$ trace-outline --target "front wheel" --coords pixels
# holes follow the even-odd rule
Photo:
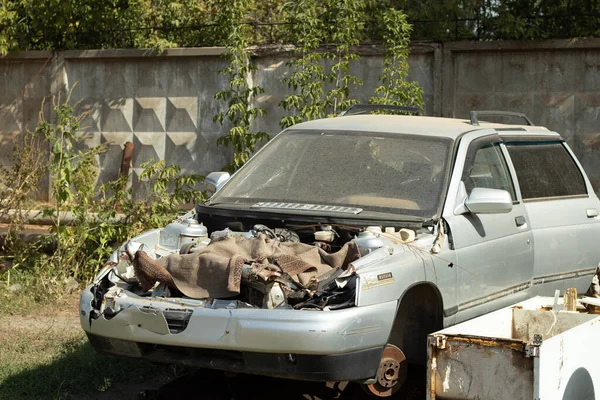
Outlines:
[[[398,347],[388,344],[384,350],[381,358],[375,383],[361,386],[370,395],[376,397],[388,397],[396,393],[404,384],[406,380],[408,371],[408,363],[404,354]]]

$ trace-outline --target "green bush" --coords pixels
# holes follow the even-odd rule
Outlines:
[[[206,196],[196,188],[204,180],[203,176],[183,174],[178,166],[152,160],[142,164],[143,171],[140,178],[150,190],[144,201],[136,201],[131,188],[126,188],[126,176],[98,185],[99,166],[96,157],[107,149],[105,145],[82,149],[85,136],[80,133],[80,122],[86,115],[75,115],[68,98],[66,102],[55,101],[52,108],[54,113],[53,122],[46,121],[42,113],[35,133],[28,133],[23,144],[14,148],[13,164],[2,168],[4,172],[0,178],[0,214],[7,214],[10,208],[15,215],[2,248],[0,278],[6,282],[45,288],[44,294],[59,294],[66,283],[88,283],[114,249],[129,238],[146,230],[163,226],[175,218],[183,205],[202,201]],[[30,241],[23,240],[18,233],[22,231],[26,222],[26,211],[32,208],[31,199],[43,176],[49,176],[51,202],[40,207],[41,214],[52,221],[49,234]],[[65,215],[72,216],[66,224]]]

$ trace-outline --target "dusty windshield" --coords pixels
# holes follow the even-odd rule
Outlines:
[[[450,153],[451,140],[437,137],[363,132],[319,131],[292,130],[283,133],[271,141],[257,156],[244,166],[213,199],[212,203],[231,203],[251,205],[258,202],[284,202],[359,207],[366,211],[380,211],[427,217],[432,217],[438,211]]]

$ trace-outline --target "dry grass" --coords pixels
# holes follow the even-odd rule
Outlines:
[[[78,320],[78,293],[70,293],[62,295],[58,295],[45,292],[43,286],[23,282],[22,287],[18,292],[10,292],[7,288],[6,282],[0,282],[0,320],[8,316],[62,317],[71,316],[72,321]],[[0,325],[0,335],[4,328]]]
[[[18,304],[27,304],[26,312],[0,316],[0,399],[41,399],[94,398],[120,382],[137,383],[159,376],[169,376],[166,368],[153,365],[146,362],[99,355],[91,348],[79,324],[76,294],[49,303],[33,305],[20,295],[12,295],[12,300]]]

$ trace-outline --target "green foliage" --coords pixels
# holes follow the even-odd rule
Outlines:
[[[197,190],[196,186],[205,180],[203,176],[195,174],[182,174],[179,165],[167,165],[164,160],[157,161],[149,160],[140,166],[144,169],[139,179],[148,184],[148,192],[143,196],[146,200],[142,202],[134,200],[133,193],[129,192],[121,201],[123,212],[126,217],[124,221],[128,227],[128,235],[132,236],[150,229],[162,227],[172,221],[184,204],[195,204],[205,200],[205,194]],[[112,197],[106,197],[106,192],[113,193],[118,191],[119,182],[110,182],[103,190],[106,199],[110,201]]]
[[[384,64],[383,71],[379,78],[380,84],[375,90],[376,96],[371,97],[370,103],[406,106],[415,106],[423,109],[422,89],[416,81],[410,82],[406,80],[408,75],[409,68],[408,61],[411,26],[407,21],[407,17],[403,12],[389,8],[383,15],[384,37],[384,42],[386,49],[384,55]]]
[[[158,48],[197,45],[204,42],[202,32],[185,29],[185,27],[207,24],[207,11],[204,3],[196,0],[107,0],[103,1],[91,0],[8,0],[0,4],[0,23],[7,30],[0,30],[0,51],[15,49],[31,50],[93,48]]]
[[[14,10],[9,8],[6,3],[10,6],[12,2],[4,2],[0,4],[0,27],[2,27],[0,30],[0,54],[4,55],[10,50],[16,48],[18,44],[16,37],[16,26],[18,19],[18,13]]]
[[[99,172],[97,157],[105,151],[105,146],[86,148],[84,141],[86,137],[80,133],[80,122],[86,115],[76,115],[68,100],[64,102],[53,102],[54,117],[50,123],[41,113],[35,138],[15,149],[17,162],[11,167],[4,167],[7,179],[3,179],[0,193],[7,193],[4,203],[0,203],[0,212],[8,207],[17,208],[19,215],[24,214],[25,198],[30,196],[44,174],[49,174],[52,203],[42,208],[41,213],[52,220],[49,235],[27,243],[17,240],[17,234],[23,227],[24,217],[20,218],[14,228],[14,240],[6,241],[3,250],[4,269],[0,271],[0,277],[30,286],[42,287],[45,295],[59,294],[65,282],[88,282],[118,244],[146,230],[163,226],[175,218],[180,211],[182,205],[202,201],[206,197],[195,188],[205,178],[199,175],[183,174],[178,166],[168,165],[163,161],[144,163],[140,179],[148,184],[149,192],[144,195],[145,202],[136,201],[131,189],[126,189],[127,176],[98,186],[97,180]],[[40,151],[40,139],[49,150],[45,153]],[[45,166],[42,160],[50,160]]]
[[[143,27],[147,29],[135,30],[133,47],[140,48],[154,48],[161,49],[169,47],[178,47],[199,45],[204,43],[203,33],[185,28],[189,26],[196,26],[209,23],[207,13],[208,11],[204,1],[190,0],[138,0],[129,2],[130,7],[135,11],[137,23],[132,22],[131,26]]]
[[[563,0],[465,0],[453,1],[429,0],[425,1],[409,0],[382,0],[380,6],[391,7],[405,11],[414,26],[413,38],[438,41],[469,39],[488,40],[532,40],[594,36],[600,35],[600,0],[583,0],[579,1]]]
[[[85,275],[86,259],[84,252],[87,242],[96,239],[90,231],[90,222],[87,217],[98,171],[95,161],[95,156],[101,153],[106,149],[102,146],[78,151],[76,147],[84,138],[80,133],[80,121],[86,115],[74,116],[72,106],[68,104],[68,100],[63,103],[53,100],[53,109],[56,121],[52,123],[45,120],[43,113],[40,113],[40,121],[36,130],[36,134],[47,142],[50,151],[48,169],[50,180],[50,191],[54,204],[42,208],[42,214],[52,219],[52,237],[55,250],[51,255],[41,257],[42,264],[47,264],[52,269],[57,271],[57,276],[62,276],[61,272],[71,272],[74,279],[80,279]],[[65,211],[73,212],[78,222],[72,226],[64,225],[62,218]]]
[[[102,147],[91,151],[81,151],[75,149],[76,143],[82,140],[83,136],[79,133],[81,120],[84,116],[77,117],[73,115],[73,109],[68,100],[64,104],[54,103],[53,108],[56,118],[56,123],[51,123],[46,121],[42,112],[40,114],[40,121],[35,133],[45,140],[50,148],[50,161],[49,168],[51,183],[51,194],[56,202],[56,209],[61,211],[65,203],[73,200],[78,193],[71,187],[76,181],[81,185],[83,190],[89,190],[90,181],[95,178],[90,176],[90,166],[92,162],[91,158],[97,153],[102,152]],[[56,214],[56,225],[60,226],[60,216]]]
[[[389,1],[383,0],[385,4],[381,4],[384,10],[391,8],[401,10],[406,14],[408,19],[413,25],[413,38],[419,40],[447,41],[462,38],[470,39],[475,38],[477,24],[474,22],[478,14],[481,0],[462,0],[452,1],[430,0],[421,1],[413,0],[407,0]],[[381,35],[385,32],[379,31]]]
[[[596,0],[577,1],[563,0],[508,0],[500,2],[485,2],[481,12],[482,21],[481,38],[486,39],[520,39],[535,40],[559,37],[565,38],[587,36],[598,36],[600,32],[600,1]]]
[[[315,119],[323,117],[326,112],[326,108],[329,103],[325,97],[324,82],[327,78],[322,62],[329,54],[317,50],[325,37],[325,25],[321,16],[323,12],[322,2],[315,0],[302,0],[292,3],[287,22],[290,23],[292,34],[297,44],[295,49],[292,53],[294,59],[285,64],[292,69],[289,75],[282,81],[295,92],[279,103],[282,108],[290,114],[283,117],[280,122],[281,128],[286,128],[302,121]]]
[[[218,73],[227,76],[229,80],[229,84],[227,88],[216,93],[214,99],[226,102],[228,108],[226,112],[220,112],[214,117],[214,121],[222,125],[226,119],[230,128],[228,134],[220,137],[216,143],[233,147],[233,161],[225,168],[232,172],[243,165],[251,156],[260,142],[269,139],[268,135],[263,131],[252,132],[251,125],[256,118],[265,114],[265,110],[252,106],[253,101],[257,95],[265,91],[261,86],[249,86],[247,78],[256,68],[250,61],[247,50],[250,33],[248,26],[242,24],[247,13],[244,0],[228,0],[220,2],[218,9],[217,25],[224,30],[220,33],[228,50],[225,56],[230,64]]]
[[[0,217],[9,221],[5,236],[0,248],[0,253],[4,252],[9,249],[19,251],[23,244],[18,234],[23,230],[29,212],[33,205],[33,199],[39,186],[43,171],[42,165],[45,161],[39,139],[28,133],[19,138],[15,139],[11,155],[10,165],[0,165]],[[2,263],[0,267],[0,272],[9,266]]]
[[[280,125],[285,128],[303,121],[323,117],[328,109],[332,117],[358,101],[351,98],[351,89],[355,89],[363,84],[362,80],[350,73],[352,63],[361,57],[353,51],[354,46],[360,45],[361,36],[367,22],[366,17],[372,9],[373,4],[365,0],[355,0],[343,2],[328,1],[323,4],[310,0],[305,0],[297,3],[289,12],[290,22],[294,28],[292,32],[298,44],[292,55],[296,57],[286,64],[293,70],[283,80],[294,92],[278,105],[290,114],[281,118]],[[382,13],[376,25],[380,28],[386,49],[384,57],[384,67],[380,79],[381,84],[376,88],[376,96],[370,99],[371,103],[401,105],[411,105],[423,108],[422,91],[417,82],[410,82],[406,80],[409,68],[408,61],[411,27],[405,14],[397,10],[389,9]],[[330,37],[336,47],[333,53],[327,53],[320,51],[319,45],[326,37]],[[325,69],[324,60],[332,57],[333,63],[330,70]],[[331,82],[333,87],[325,95],[324,86]]]
[[[335,86],[327,92],[327,99],[331,106],[333,116],[359,101],[350,98],[350,88],[361,86],[363,81],[349,72],[351,63],[356,61],[361,57],[352,51],[352,46],[360,45],[360,39],[365,26],[365,5],[364,0],[347,0],[342,2],[334,0],[329,0],[328,5],[331,34],[331,38],[336,47],[334,54],[334,63],[331,68],[330,78]]]
[[[292,37],[289,26],[281,22],[287,19],[290,4],[295,3],[288,0],[247,0],[246,4],[249,11],[249,22],[253,29],[252,44],[259,44],[288,43],[292,42]]]
[[[26,50],[109,48],[148,48],[163,49],[168,47],[212,46],[222,44],[230,25],[220,25],[221,5],[219,1],[178,0],[6,0],[0,3],[0,53],[15,49]],[[333,10],[352,9],[358,4],[367,23],[364,29],[349,32],[362,40],[378,41],[382,39],[383,29],[378,23],[384,10],[391,8],[404,11],[414,27],[413,39],[440,41],[467,39],[489,40],[508,39],[534,39],[600,36],[600,0],[458,0],[454,1],[434,0],[350,0],[340,1],[326,0],[318,3],[322,11],[320,18],[324,22],[323,43],[336,42],[332,37],[338,15]],[[253,44],[278,43],[297,43],[297,36],[292,34],[290,10],[301,4],[310,4],[309,0],[288,1],[284,0],[249,0],[238,3],[245,12],[243,23],[249,32],[248,40]]]

